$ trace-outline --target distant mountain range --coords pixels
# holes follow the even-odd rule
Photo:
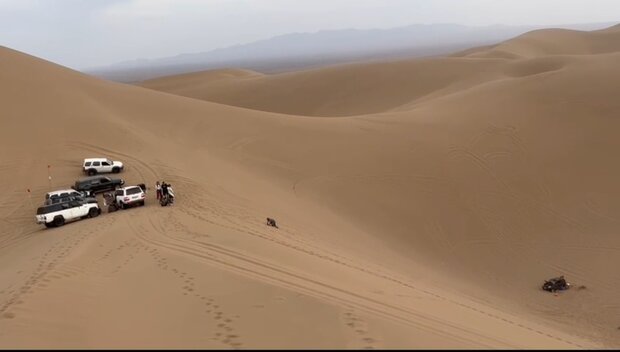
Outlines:
[[[164,76],[207,70],[233,67],[270,73],[357,61],[362,61],[441,55],[477,46],[497,43],[532,30],[546,28],[550,26],[510,26],[500,25],[477,27],[452,24],[434,24],[430,25],[414,25],[390,29],[374,29],[366,30],[350,29],[288,34],[247,44],[233,46],[201,53],[181,54],[176,56],[156,59],[142,59],[122,62],[108,66],[85,70],[85,73],[120,82],[134,82]],[[553,27],[582,30],[592,30],[606,28],[615,23],[593,23],[556,26]]]

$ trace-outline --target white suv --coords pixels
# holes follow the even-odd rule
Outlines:
[[[105,158],[90,158],[84,159],[83,166],[83,170],[87,175],[92,176],[98,173],[117,173],[121,172],[124,168],[123,162],[117,161],[113,161],[109,159]]]
[[[101,212],[99,205],[95,202],[90,202],[78,200],[71,200],[73,201],[58,203],[40,207],[37,210],[35,218],[38,224],[45,224],[46,227],[56,227],[64,225],[65,222],[82,219],[97,217]]]
[[[49,205],[53,203],[59,203],[62,198],[75,197],[82,197],[85,195],[84,194],[75,190],[71,189],[67,189],[65,190],[60,190],[46,193],[45,198],[44,205]]]
[[[118,206],[122,209],[124,209],[130,206],[135,205],[144,206],[145,204],[146,195],[144,189],[139,186],[132,186],[128,187],[122,188],[115,191],[115,200]]]

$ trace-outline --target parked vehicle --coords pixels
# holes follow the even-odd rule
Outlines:
[[[35,218],[38,224],[44,224],[47,228],[63,226],[67,222],[88,218],[97,217],[101,212],[101,210],[96,202],[88,202],[76,200],[44,206],[38,208]]]
[[[74,200],[87,202],[90,203],[95,203],[97,202],[96,198],[87,196],[79,195],[64,195],[66,196],[53,197],[45,201],[44,205],[49,205],[67,202],[74,201]]]
[[[61,196],[60,197],[72,195],[83,195],[82,193],[78,192],[73,189],[66,189],[62,190],[59,190],[46,193],[45,198],[47,199]]]
[[[72,188],[79,192],[87,192],[93,195],[103,192],[116,190],[124,185],[125,181],[121,179],[112,179],[108,177],[99,175],[85,178],[78,180]]]
[[[145,191],[142,187],[138,186],[131,186],[122,188],[115,191],[115,200],[116,204],[119,208],[124,209],[136,205],[140,206],[144,206],[146,197]]]
[[[64,190],[59,190],[51,192],[46,193],[45,198],[44,205],[48,205],[61,202],[61,198],[73,197],[84,196],[84,194],[75,190],[71,189],[68,189]]]
[[[112,213],[122,208],[120,204],[116,197],[118,189],[117,191],[104,192],[103,196],[104,202],[104,207],[107,207],[107,212]],[[145,184],[139,184],[138,186],[145,195],[146,199],[146,191],[147,189]],[[118,192],[120,197],[121,193],[122,192]],[[135,190],[130,193],[137,192]],[[124,192],[125,195],[128,192]],[[140,205],[144,205],[143,203]]]
[[[119,173],[123,171],[124,167],[123,163],[119,161],[113,161],[109,159],[105,158],[90,158],[84,159],[83,166],[83,172],[88,175],[91,176],[101,173]]]

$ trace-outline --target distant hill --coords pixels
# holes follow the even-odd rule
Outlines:
[[[157,59],[142,59],[123,62],[109,66],[84,70],[89,74],[108,79],[123,82],[135,82],[165,76],[206,70],[232,67],[270,73],[316,67],[348,62],[441,55],[477,46],[496,43],[545,26],[505,26],[501,25],[478,27],[450,24],[433,24],[431,25],[415,25],[390,29],[359,30],[355,29],[321,31],[314,33],[300,33],[288,34],[247,44],[234,46],[201,53],[181,54],[176,56]],[[587,30],[605,28],[612,24],[593,24],[565,25],[560,28]]]
[[[421,58],[341,65],[276,74],[266,74],[245,70],[211,70],[159,78],[140,82],[139,86],[197,99],[256,110],[294,115],[313,116],[352,116],[406,109],[423,101],[440,97],[498,80],[531,76],[559,70],[578,62],[575,56],[602,55],[620,52],[620,28],[612,27],[603,30],[583,31],[560,29],[535,30],[495,45],[475,48],[443,57]]]

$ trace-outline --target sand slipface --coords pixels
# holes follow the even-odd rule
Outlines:
[[[5,48],[0,49],[0,141],[0,181],[5,186],[0,205],[0,348],[527,348],[572,349],[618,347],[618,284],[613,269],[620,264],[618,232],[620,219],[620,169],[613,160],[619,147],[620,31],[612,28],[598,32],[538,31],[492,47],[473,49],[451,57],[343,66],[276,75],[232,70],[166,78],[133,86],[102,81]],[[34,224],[34,211],[50,188],[65,188],[79,178],[82,158],[104,156],[125,162],[123,177],[129,184],[171,182],[178,197],[173,207],[159,207],[150,188],[145,207],[115,212],[50,230]],[[544,278],[565,274],[575,288],[555,296],[539,290]],[[277,219],[278,229],[266,225],[266,217]]]

